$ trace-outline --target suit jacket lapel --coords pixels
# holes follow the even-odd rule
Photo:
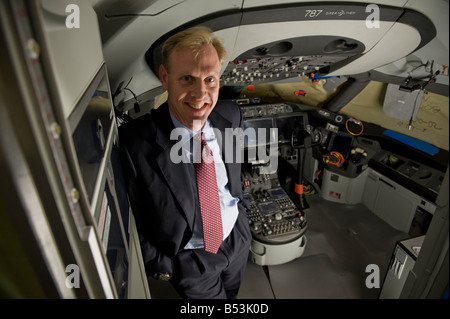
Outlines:
[[[192,189],[190,180],[191,178],[188,165],[192,165],[185,163],[173,163],[170,156],[170,152],[173,145],[178,141],[170,140],[170,134],[174,127],[168,109],[167,102],[159,107],[155,112],[155,123],[157,124],[156,137],[156,141],[162,149],[162,152],[156,157],[156,161],[160,167],[161,171],[165,178],[175,197],[178,202],[179,206],[183,210],[191,230],[193,229],[194,217],[195,209],[194,194]]]

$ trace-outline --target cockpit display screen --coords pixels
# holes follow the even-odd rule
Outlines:
[[[273,122],[271,118],[264,118],[262,119],[256,119],[248,120],[244,121],[243,125],[244,131],[244,147],[254,147],[262,145],[268,145],[275,141],[271,135],[273,130]]]
[[[306,129],[306,114],[302,113],[298,113],[296,114],[292,114],[288,116],[276,117],[276,126],[278,129],[278,135],[279,143],[290,143],[292,136],[296,141],[298,132]],[[294,134],[294,136],[291,135]]]

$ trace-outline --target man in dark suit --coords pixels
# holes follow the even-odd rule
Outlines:
[[[214,36],[208,28],[196,27],[181,32],[168,39],[163,47],[163,63],[160,67],[159,74],[163,87],[168,93],[168,101],[150,113],[120,127],[120,141],[131,206],[136,219],[147,274],[158,279],[169,280],[183,298],[236,298],[247,262],[251,235],[242,196],[241,173],[240,161],[236,159],[240,140],[230,137],[230,129],[241,127],[242,115],[239,107],[233,103],[218,102],[220,71],[226,55],[222,42]],[[199,188],[196,178],[196,143],[193,137],[202,131],[214,159],[215,172],[221,219],[220,248],[212,252],[205,248],[206,239],[203,234],[204,225],[199,197]]]

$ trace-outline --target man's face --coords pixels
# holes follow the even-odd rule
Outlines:
[[[190,48],[178,48],[173,51],[170,56],[170,73],[161,65],[159,71],[159,75],[164,89],[168,91],[168,104],[175,117],[185,126],[195,131],[200,130],[214,107],[218,99],[219,89],[219,80],[221,67],[216,49],[211,45],[205,45],[201,49],[197,57]],[[200,121],[194,127],[194,120]]]

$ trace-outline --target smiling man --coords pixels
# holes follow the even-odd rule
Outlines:
[[[168,91],[168,104],[170,109],[173,114],[183,125],[192,130],[197,131],[202,127],[217,102],[219,93],[219,80],[221,67],[226,54],[225,50],[219,40],[214,38],[209,39],[210,34],[203,28],[192,29],[174,36],[167,41],[163,47],[163,63],[160,67],[159,74],[164,89]],[[190,37],[184,37],[191,31],[197,31]],[[201,124],[197,124],[199,127],[194,127],[194,120],[199,120]]]
[[[220,71],[226,55],[222,41],[214,36],[207,27],[194,27],[175,34],[166,41],[163,47],[163,62],[158,71],[163,88],[168,91],[168,100],[157,109],[121,127],[120,136],[123,163],[130,201],[140,236],[142,252],[148,275],[161,280],[169,280],[182,298],[236,298],[247,261],[251,238],[246,211],[242,200],[241,167],[239,161],[224,161],[225,155],[239,148],[238,141],[233,139],[231,143],[224,143],[226,130],[241,127],[242,115],[237,104],[218,101]],[[176,163],[170,159],[171,150],[180,140],[170,139],[174,130],[183,131],[182,138],[189,137],[183,145],[183,154],[187,159]],[[196,149],[201,150],[200,160],[195,161]]]

